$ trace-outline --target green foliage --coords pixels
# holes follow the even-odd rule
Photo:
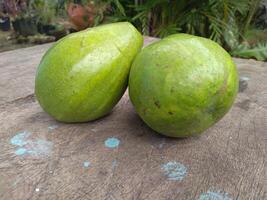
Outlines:
[[[164,36],[167,34],[171,34],[175,31],[179,31],[211,38],[212,39],[222,44],[227,43],[224,39],[225,31],[230,28],[235,29],[232,33],[243,33],[244,24],[250,24],[251,19],[254,15],[258,6],[259,0],[256,2],[252,0],[181,0],[177,1],[171,0],[148,0],[144,1],[140,0],[130,1],[120,0],[122,1],[116,0],[115,6],[115,10],[121,10],[121,15],[122,19],[125,19],[125,14],[131,13],[130,17],[137,27],[145,34],[156,36]],[[127,12],[127,10],[131,10],[131,12]]]
[[[126,16],[124,7],[122,5],[119,0],[111,0],[107,3],[114,3],[118,10],[120,14],[123,14],[121,15]]]
[[[245,58],[254,58],[261,61],[267,61],[267,43],[260,43],[255,46],[256,47],[251,47],[248,45],[242,44],[237,47],[237,48],[232,51],[231,50],[231,55],[238,57]]]
[[[256,28],[262,30],[266,29],[267,31],[267,5],[261,4],[258,8],[253,18],[252,22],[251,22],[253,27],[258,27]]]
[[[258,44],[259,43],[267,43],[267,28],[266,30],[254,29],[250,29],[244,34],[244,38],[247,43],[252,46],[254,46]]]
[[[261,2],[261,0],[178,0],[137,0],[133,1],[121,0],[116,0],[116,3],[113,2],[113,11],[111,15],[115,13],[115,17],[106,17],[110,20],[113,19],[116,21],[131,21],[143,34],[158,37],[164,37],[174,33],[181,32],[206,37],[211,39],[222,45],[226,49],[234,52],[234,56],[238,52],[245,55],[248,49],[242,48],[238,45],[244,40],[244,34],[248,31],[249,27],[253,22],[254,17]],[[259,54],[262,55],[262,48],[257,47],[249,49],[250,55],[255,54],[256,51],[260,51]],[[255,58],[262,58],[257,55]]]
[[[56,11],[57,4],[58,2],[54,0],[30,0],[29,7],[30,5],[31,10],[34,10],[34,12],[37,16],[38,17],[38,21],[43,23],[44,24],[48,24],[52,22],[56,16]]]

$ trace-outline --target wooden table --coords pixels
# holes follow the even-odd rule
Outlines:
[[[217,124],[205,132],[202,136],[184,139],[173,139],[160,136],[156,134],[141,121],[134,111],[126,93],[110,115],[97,121],[79,124],[69,124],[59,123],[42,111],[34,96],[34,78],[36,69],[41,57],[52,44],[47,44],[29,48],[6,52],[0,54],[0,148],[0,200],[43,200],[66,199],[75,200],[92,199],[117,200],[134,199],[155,200],[159,199],[184,200],[262,200],[267,199],[267,171],[266,167],[267,149],[267,63],[251,60],[235,59],[240,73],[240,91],[234,105],[229,113]],[[146,43],[152,42],[152,38],[146,38]]]

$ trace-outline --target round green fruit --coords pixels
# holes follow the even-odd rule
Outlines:
[[[214,124],[224,116],[230,108],[234,101],[238,90],[238,74],[234,62],[228,53],[216,43],[208,39],[185,34],[175,34],[152,44],[143,49],[137,56],[131,68],[129,80],[129,96],[137,112],[146,124],[159,133],[172,137],[185,137],[199,134]]]
[[[117,23],[100,26],[76,33],[70,35],[62,39],[50,48],[44,56],[37,70],[35,85],[35,94],[42,108],[48,113],[59,121],[70,122],[82,122],[94,120],[108,113],[112,109],[122,96],[127,86],[129,72],[132,61],[142,47],[143,39],[140,33],[129,23],[125,22]]]

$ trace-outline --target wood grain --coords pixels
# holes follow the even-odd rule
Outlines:
[[[0,143],[0,200],[23,200],[27,199],[36,200],[44,200],[51,199],[66,200],[100,199],[115,200],[136,199],[153,200],[157,199],[184,200],[198,199],[208,191],[216,192],[222,195],[227,195],[230,199],[247,200],[267,200],[267,169],[266,165],[267,145],[267,63],[251,60],[235,59],[240,75],[240,91],[234,105],[228,114],[218,123],[206,131],[202,136],[184,139],[172,139],[160,136],[147,127],[135,113],[126,93],[119,103],[109,115],[99,120],[90,123],[74,124],[59,123],[42,111],[33,94],[35,70],[43,54],[52,44],[47,44],[0,54]],[[28,131],[32,135],[27,139],[36,145],[39,141],[46,141],[52,144],[51,148],[40,154],[27,154],[19,156],[14,153],[19,147],[10,143],[10,139],[18,133]],[[161,166],[170,161],[177,161],[187,167],[187,175],[180,181],[168,180]],[[116,136],[120,141],[118,148],[110,149],[104,145],[105,139]],[[84,168],[84,161],[90,161],[90,166]],[[153,42],[152,38],[146,38],[146,43]]]

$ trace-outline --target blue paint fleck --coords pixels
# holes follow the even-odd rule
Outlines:
[[[50,152],[53,145],[53,143],[45,140],[40,139],[34,140],[28,139],[28,137],[32,134],[29,132],[25,131],[19,133],[10,139],[10,143],[15,146],[21,148],[16,149],[14,153],[17,155],[21,155],[28,154],[36,156],[48,155]]]
[[[163,171],[164,169],[165,174],[168,178],[169,180],[180,181],[185,177],[187,173],[187,169],[186,166],[178,162],[174,161],[170,161],[162,166]]]
[[[199,200],[231,200],[233,199],[229,197],[227,193],[223,193],[211,191],[210,190],[205,193],[201,194],[201,197],[200,195]]]
[[[38,156],[45,156],[49,154],[52,148],[53,144],[52,142],[40,139],[39,139],[35,141],[29,141],[29,148],[28,152],[33,155]]]
[[[26,138],[27,139],[31,134],[30,132],[24,131],[25,132],[21,132],[16,135],[15,136],[11,138],[10,143],[14,145],[22,147],[23,146],[27,144]]]
[[[49,131],[50,130],[53,130],[59,127],[57,126],[59,125],[52,125],[48,126]]]
[[[120,142],[120,140],[114,137],[110,138],[108,138],[105,142],[105,146],[109,148],[115,148],[119,146]]]
[[[83,164],[83,166],[87,168],[88,167],[90,166],[90,162],[89,161],[85,161]]]
[[[16,150],[15,153],[17,155],[23,155],[27,153],[27,149],[23,148],[20,148]]]
[[[112,163],[112,169],[114,170],[117,165],[118,167],[118,164],[116,160],[113,160]]]

